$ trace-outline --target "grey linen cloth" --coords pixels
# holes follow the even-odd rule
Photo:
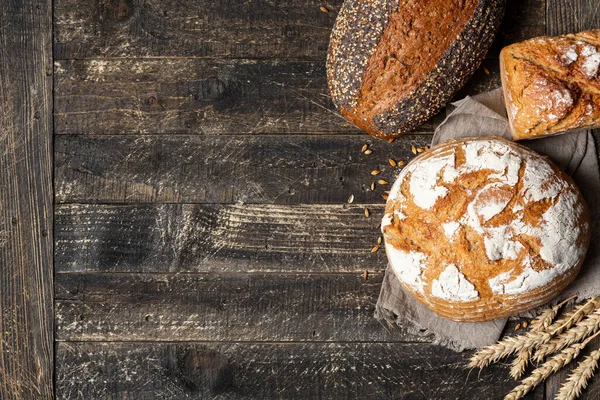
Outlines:
[[[600,173],[598,169],[598,161],[593,137],[590,131],[583,131],[521,142],[519,143],[549,157],[562,169],[574,178],[585,198],[590,210],[592,222],[592,237],[589,250],[581,271],[575,281],[562,293],[551,302],[554,303],[574,295],[578,297],[578,301],[600,295],[600,261],[598,245],[600,218]],[[401,327],[411,333],[419,335],[433,335],[436,343],[457,351],[485,346],[496,342],[503,332],[507,319],[499,319],[491,322],[469,323],[454,322],[438,316],[416,300],[403,288],[388,265],[375,311],[376,318]],[[450,113],[446,119],[438,128],[433,137],[432,146],[451,139],[478,136],[500,136],[511,139],[503,97],[501,89],[489,92],[455,102],[447,109]],[[532,312],[523,314],[531,316]]]

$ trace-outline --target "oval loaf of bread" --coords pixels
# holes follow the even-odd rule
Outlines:
[[[331,34],[327,63],[328,82],[333,101],[346,118],[369,133],[382,138],[391,138],[410,131],[437,113],[450,100],[452,96],[478,68],[492,42],[503,15],[505,0],[345,0]]]
[[[457,321],[488,321],[522,312],[545,303],[562,291],[577,275],[588,248],[590,225],[587,207],[575,183],[546,158],[524,147],[500,138],[473,138],[443,143],[422,154],[405,167],[390,191],[382,226],[386,251],[391,267],[404,287],[420,301],[440,316]]]

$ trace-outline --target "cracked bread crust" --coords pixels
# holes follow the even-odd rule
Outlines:
[[[600,29],[585,32],[555,37],[541,37],[514,44],[503,49],[500,56],[502,86],[512,134],[515,140],[547,136],[565,132],[600,126]]]
[[[505,0],[419,0],[401,3],[397,0],[346,0],[337,18],[331,36],[327,62],[328,84],[333,101],[344,116],[359,127],[377,137],[390,138],[409,132],[438,112],[464,84],[479,66],[492,42],[503,15]]]
[[[382,223],[386,252],[392,269],[404,287],[422,303],[442,317],[458,321],[488,321],[517,314],[545,303],[562,291],[577,275],[589,246],[589,213],[580,192],[572,180],[546,158],[526,148],[501,138],[473,138],[446,142],[422,154],[405,167],[391,189]]]

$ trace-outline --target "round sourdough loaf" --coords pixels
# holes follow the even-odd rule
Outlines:
[[[332,30],[327,61],[327,72],[330,91],[334,103],[346,118],[369,133],[382,138],[391,138],[410,131],[437,113],[478,68],[493,40],[503,14],[505,0],[345,0]]]
[[[582,196],[572,180],[546,158],[526,148],[501,138],[484,138],[451,141],[437,146],[417,157],[403,169],[390,192],[382,224],[386,251],[391,267],[404,287],[420,301],[440,316],[457,321],[486,321],[509,316],[545,303],[562,291],[576,277],[589,245],[589,214]]]

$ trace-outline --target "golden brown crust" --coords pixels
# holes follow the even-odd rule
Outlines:
[[[515,314],[545,303],[565,288],[576,276],[581,266],[589,241],[589,214],[579,190],[571,179],[547,159],[526,148],[500,138],[473,138],[444,143],[419,156],[405,168],[391,190],[382,227],[390,263],[404,287],[421,302],[443,317],[459,321],[487,321]]]
[[[476,70],[479,66],[492,42],[503,13],[505,0],[420,0],[408,2],[395,0],[346,0],[332,30],[327,62],[328,82],[333,101],[344,116],[358,126],[375,136],[382,138],[396,137],[413,129],[437,113]]]
[[[515,140],[552,135],[564,132],[600,126],[600,29],[577,34],[554,37],[539,37],[503,48],[500,57],[501,79],[512,133]]]

